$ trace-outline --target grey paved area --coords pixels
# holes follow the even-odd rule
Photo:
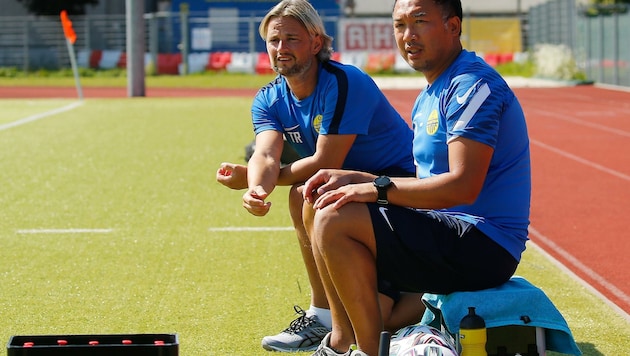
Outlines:
[[[423,76],[419,75],[418,76],[400,77],[373,77],[374,80],[381,89],[421,89],[427,86],[427,82]],[[570,86],[574,84],[568,82],[536,78],[512,77],[506,77],[505,80],[512,88],[527,87],[555,87]]]

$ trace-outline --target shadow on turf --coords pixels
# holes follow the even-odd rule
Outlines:
[[[604,354],[597,350],[596,346],[594,344],[590,343],[583,343],[577,342],[578,346],[582,352],[582,356],[604,356]]]

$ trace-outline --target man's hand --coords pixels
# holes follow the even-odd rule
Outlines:
[[[319,171],[306,182],[303,189],[303,196],[306,201],[313,204],[314,209],[322,208],[333,203],[338,208],[350,201],[371,201],[371,197],[374,193],[375,189],[371,184],[361,186],[356,183],[370,182],[374,179],[373,175],[367,173],[343,170],[336,170],[324,169]]]
[[[338,177],[342,175],[345,171],[326,169],[321,169],[305,182],[303,188],[302,192],[304,200],[312,204],[318,196],[329,190],[332,190],[344,184],[342,183],[334,184],[338,181]]]
[[[237,190],[245,189],[248,187],[247,178],[247,166],[238,164],[223,162],[220,166],[216,174],[216,180],[220,183],[229,188]]]
[[[243,196],[243,207],[247,210],[253,215],[258,216],[262,216],[266,215],[269,211],[271,207],[271,202],[265,202],[266,197],[267,199],[268,193],[260,186],[256,186],[248,190]]]

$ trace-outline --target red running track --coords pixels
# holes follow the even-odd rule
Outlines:
[[[625,220],[630,212],[630,92],[617,91],[589,86],[579,86],[568,88],[546,89],[521,89],[515,90],[525,110],[531,141],[533,190],[530,235],[531,239],[627,313],[630,313],[630,238]]]
[[[514,88],[526,114],[531,143],[533,193],[532,197],[530,239],[615,304],[626,314],[630,314],[630,239],[625,219],[630,219],[630,92],[612,90],[591,86],[555,88]],[[148,97],[162,97],[253,96],[256,90],[177,89],[147,88],[146,92]],[[74,88],[44,88],[0,87],[0,98],[78,97]],[[408,120],[413,102],[420,90],[383,90],[393,104]],[[108,97],[127,97],[126,88],[84,88],[84,98]]]

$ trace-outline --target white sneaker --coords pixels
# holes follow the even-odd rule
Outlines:
[[[305,311],[298,306],[294,306],[294,309],[299,316],[290,323],[289,327],[277,335],[271,336],[267,336],[262,339],[262,347],[267,350],[272,351],[289,352],[312,351],[317,349],[323,339],[331,330],[320,323],[316,316],[307,316]]]
[[[330,342],[330,338],[332,333],[328,333],[323,339],[320,344],[316,351],[310,356],[349,356],[353,355],[353,350],[349,350],[348,352],[342,354],[338,353],[329,346]]]
[[[368,356],[367,354],[359,350],[355,350],[356,346],[353,344],[348,351],[342,354],[338,353],[329,346],[331,333],[328,333],[321,342],[319,346],[315,352],[310,356]]]

